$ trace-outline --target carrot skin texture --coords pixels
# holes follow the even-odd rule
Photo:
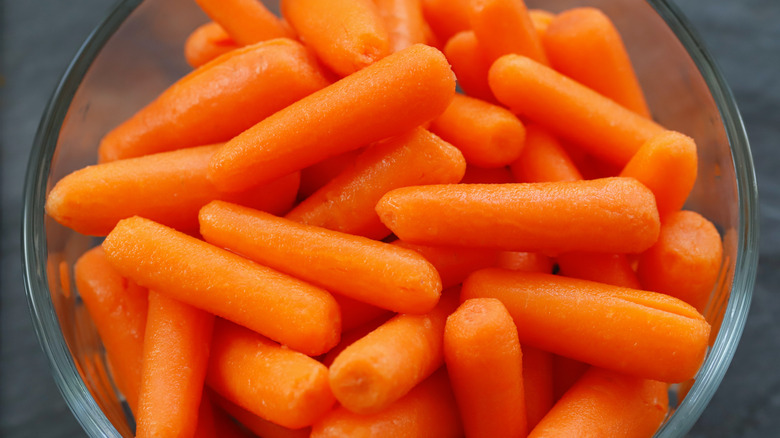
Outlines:
[[[454,95],[455,84],[454,75],[442,53],[426,45],[416,45],[391,55],[372,65],[286,107],[226,143],[212,160],[208,176],[220,188],[226,191],[237,191],[306,167],[328,157],[340,154],[379,140],[406,132],[434,118],[444,111]]]
[[[493,266],[498,262],[499,252],[493,250],[489,250],[468,248],[429,246],[413,244],[402,240],[397,240],[392,244],[405,248],[416,251],[432,264],[440,275],[443,288],[446,289],[461,284],[469,274],[477,270]]]
[[[300,44],[291,40],[276,39],[232,51],[200,67],[175,83],[140,111],[111,131],[102,139],[98,150],[100,162],[104,162],[226,141],[286,106],[328,85],[312,55]]]
[[[599,180],[544,183],[469,185],[437,185],[408,187],[394,190],[386,194],[378,203],[376,209],[381,219],[400,239],[419,244],[476,247],[520,251],[566,252],[577,251],[639,253],[650,247],[657,238],[660,225],[653,195],[647,188],[631,178],[607,178]]]
[[[429,37],[431,31],[424,19],[420,0],[374,0],[380,15],[382,18],[389,35],[390,48],[392,52],[402,50],[412,45],[420,43],[424,44],[428,43]]]
[[[234,41],[230,37],[224,29],[217,23],[213,22],[209,22],[198,27],[190,34],[185,42],[184,51],[185,57],[189,65],[195,68],[199,67],[224,54],[241,47]]]
[[[547,413],[553,405],[553,356],[551,353],[528,346],[522,346],[523,360],[523,368],[522,372],[526,409],[527,427],[530,432],[538,423]]]
[[[710,326],[694,308],[680,300],[662,294],[625,288],[546,274],[515,272],[497,269],[486,269],[474,273],[464,282],[461,299],[488,297],[501,299],[518,325],[518,334],[521,343],[622,373],[667,382],[681,382],[694,376],[704,359]]]
[[[583,180],[582,176],[575,164],[559,141],[545,129],[537,125],[531,124],[526,127],[525,145],[519,158],[509,166],[517,182],[541,182],[572,181]]]
[[[638,278],[625,254],[583,253],[564,253],[555,258],[563,276],[588,280],[618,286],[636,289],[642,288]]]
[[[276,38],[294,38],[295,35],[288,26],[265,7],[263,3],[255,0],[196,0],[196,2],[207,15],[222,26],[232,39],[242,46]]]
[[[470,11],[470,24],[475,33],[481,49],[484,53],[487,61],[491,64],[503,55],[512,54],[523,55],[545,65],[549,64],[544,48],[523,0],[472,0]]]
[[[337,344],[340,331],[340,316],[338,306],[330,294],[321,289],[252,262],[202,241],[143,218],[135,217],[121,221],[102,243],[110,263],[121,273],[145,287],[164,292],[173,298],[231,320],[301,352],[312,355],[322,354]]]
[[[467,95],[492,103],[498,103],[488,83],[488,73],[491,65],[481,52],[475,35],[473,31],[467,30],[456,34],[445,43],[444,52],[456,75],[458,84]]]
[[[289,429],[271,422],[260,417],[231,402],[217,393],[212,391],[210,393],[218,405],[237,421],[249,430],[256,436],[264,438],[308,438],[312,428],[308,427],[297,429]]]

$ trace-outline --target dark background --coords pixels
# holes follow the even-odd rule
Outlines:
[[[112,0],[18,0],[1,2],[2,69],[0,79],[0,151],[2,199],[2,255],[0,293],[0,438],[32,438],[79,437],[85,435],[65,404],[53,381],[45,358],[34,334],[23,289],[20,252],[22,183],[32,140],[44,107],[56,84],[76,50],[113,4]],[[690,433],[691,437],[734,437],[759,438],[780,436],[780,295],[775,291],[780,279],[780,201],[780,147],[777,143],[780,134],[780,0],[676,0],[678,5],[690,19],[719,65],[734,93],[744,118],[756,163],[761,202],[761,246],[758,276],[749,318],[739,347],[724,381],[707,409]]]

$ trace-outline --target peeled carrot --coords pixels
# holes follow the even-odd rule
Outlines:
[[[473,185],[438,185],[407,187],[390,191],[378,203],[376,209],[381,219],[400,239],[419,244],[465,246],[521,251],[571,252],[578,251],[639,253],[650,247],[656,240],[660,225],[652,192],[632,178],[608,178],[599,180],[545,183]]]
[[[467,166],[466,171],[462,180],[461,183],[468,184],[499,184],[516,182],[510,170],[506,167],[491,168],[491,169],[472,166]]]
[[[436,49],[422,45],[416,45],[392,55],[320,91],[298,101],[249,129],[226,144],[212,160],[209,176],[218,187],[230,191],[240,190],[308,166],[328,157],[349,151],[378,140],[403,133],[437,116],[446,109],[454,93],[454,77],[444,56]]]
[[[570,358],[558,355],[553,355],[553,400],[557,402],[591,367],[589,364]]]
[[[386,322],[390,319],[390,313],[371,320],[349,331],[344,332],[338,345],[332,349],[324,356],[322,358],[321,362],[326,366],[330,367],[335,359],[342,351]]]
[[[466,164],[461,153],[456,148],[427,131],[420,128],[373,145],[364,151],[349,167],[311,196],[302,202],[285,216],[290,220],[375,239],[381,239],[389,235],[390,231],[382,224],[375,210],[376,203],[384,194],[393,189],[411,185],[457,183],[464,175]]]
[[[310,357],[283,347],[249,330],[220,319],[215,326],[211,356],[206,380],[208,385],[223,397],[245,409],[267,420],[290,429],[302,428],[310,425],[328,411],[335,401],[328,385],[328,372],[326,367]]]
[[[594,155],[620,166],[624,166],[645,142],[666,130],[660,125],[625,108],[611,100],[549,68],[523,56],[508,55],[493,63],[489,73],[489,84],[497,99],[513,111],[551,130],[553,134],[573,142]]]
[[[150,219],[183,231],[197,230],[197,213],[202,206],[215,199],[222,199],[277,214],[282,214],[289,210],[295,200],[299,179],[299,173],[289,174],[262,186],[240,192],[230,193],[220,193],[207,178],[208,162],[220,146],[214,145],[186,149],[89,166],[76,171],[59,181],[48,195],[46,205],[47,213],[57,221],[83,234],[102,236],[108,234],[120,220],[136,215]]]
[[[378,318],[388,318],[393,314],[390,311],[359,301],[340,295],[333,295],[341,311],[342,333],[348,332],[369,322]]]
[[[470,23],[486,59],[491,64],[503,55],[512,54],[523,55],[543,64],[548,64],[547,57],[526,6],[524,0],[471,0]]]
[[[308,438],[312,428],[308,427],[297,429],[289,429],[271,422],[260,417],[231,402],[213,391],[210,393],[218,405],[237,421],[256,436],[264,438]]]
[[[459,32],[470,29],[469,8],[470,0],[421,0],[424,17],[432,29],[434,33],[441,42],[446,41]]]
[[[445,360],[466,436],[471,437],[521,437],[527,435],[527,424],[523,377],[522,354],[515,324],[503,304],[496,299],[480,298],[465,301],[458,309],[447,318],[444,335],[444,348]]]
[[[225,30],[218,24],[214,22],[209,22],[195,29],[189,36],[185,42],[184,51],[185,57],[189,65],[195,68],[199,67],[216,58],[240,47],[242,47],[232,40]]]
[[[196,2],[206,14],[223,27],[233,40],[242,46],[276,38],[293,38],[294,34],[287,25],[266,8],[262,2],[257,0],[196,0]]]
[[[394,52],[404,49],[412,45],[420,43],[424,44],[428,43],[428,36],[431,31],[424,19],[422,9],[421,0],[374,0],[380,15],[382,18],[389,35],[390,49]]]
[[[337,344],[340,331],[340,322],[338,306],[330,294],[321,289],[252,262],[209,244],[143,218],[135,217],[121,221],[103,242],[103,247],[110,262],[120,273],[153,290],[161,291],[181,301],[231,320],[267,336],[298,351],[313,355],[322,354]]]
[[[557,15],[549,25],[542,41],[552,67],[563,74],[613,100],[624,107],[645,117],[650,117],[650,112],[640,85],[621,37],[611,20],[598,8],[582,7],[567,10]]]
[[[486,269],[474,273],[464,282],[461,300],[482,297],[498,298],[503,302],[516,322],[521,343],[630,375],[668,382],[681,382],[694,376],[703,361],[706,352],[710,326],[693,307],[675,298],[660,294],[547,274],[514,272],[498,269]]]
[[[468,164],[480,167],[490,168],[503,167],[515,161],[521,154],[525,139],[525,128],[520,120],[513,114],[504,108],[484,101],[460,94],[456,94],[449,106],[438,118],[434,119],[430,126],[431,131],[460,150]]]
[[[623,375],[594,367],[583,376],[562,398],[541,421],[531,433],[528,438],[582,436],[599,436],[621,438],[648,438],[654,434],[665,418],[668,408],[667,384]]]
[[[433,309],[440,297],[442,286],[438,273],[432,265],[416,252],[371,239],[298,223],[255,210],[224,202],[216,201],[205,206],[200,213],[200,232],[206,241],[234,252],[262,264],[339,294],[396,312],[422,314]]]
[[[405,395],[416,385],[428,377],[443,364],[444,359],[442,349],[445,319],[458,305],[457,291],[450,291],[443,294],[439,303],[433,311],[424,315],[398,315],[348,347],[337,356],[330,367],[329,379],[331,387],[336,398],[344,408],[359,414],[370,414],[380,412]]]
[[[213,315],[168,297],[155,291],[150,291],[147,324],[145,332],[142,368],[142,383],[138,407],[136,438],[193,437],[198,425],[198,415],[209,356],[211,338],[214,321]]]
[[[574,181],[584,179],[575,164],[559,141],[545,129],[537,125],[531,124],[526,127],[525,145],[520,156],[510,167],[517,182],[539,182]]]
[[[634,270],[625,254],[585,253],[571,253],[559,254],[556,258],[560,270],[560,274],[569,277],[583,279],[618,286],[636,289],[641,289],[640,283]]]
[[[621,172],[619,176],[634,177],[646,186],[654,193],[660,216],[663,217],[682,208],[696,181],[698,161],[696,143],[689,137],[673,131],[667,131],[647,141],[637,152]]]
[[[705,218],[696,212],[683,210],[667,216],[661,226],[661,231],[657,242],[639,257],[638,274],[641,284],[647,289],[667,294],[687,302],[702,312],[717,281],[723,257],[723,247],[721,238],[715,226]]]
[[[306,199],[322,187],[355,162],[356,157],[362,152],[362,149],[358,149],[325,159],[301,170],[301,178],[298,196],[300,200]]]
[[[528,431],[532,430],[547,413],[553,405],[554,401],[553,396],[553,356],[551,353],[528,346],[522,346],[523,360],[523,367],[522,371],[525,400],[526,405],[527,425]]]
[[[278,39],[235,50],[204,65],[178,81],[162,93],[153,101],[104,137],[99,146],[100,161],[104,162],[178,149],[226,141],[277,111],[327,85],[315,60],[301,44],[290,40]]]
[[[389,437],[400,438],[432,437],[441,438],[458,438],[463,436],[463,432],[454,398],[445,370],[441,369],[414,388],[406,395],[378,413],[366,415],[354,413],[342,406],[333,410],[313,426],[311,438],[339,438],[346,437],[379,438]]]
[[[416,251],[432,264],[439,274],[444,289],[461,284],[470,273],[483,268],[494,266],[498,261],[500,253],[494,250],[438,246],[430,246],[413,244],[402,240],[396,240],[392,244],[405,248]]]
[[[458,84],[463,91],[470,96],[492,103],[497,102],[488,83],[488,75],[490,64],[480,51],[476,37],[473,31],[464,31],[458,33],[448,40],[444,48],[444,52],[456,75]]]
[[[555,17],[555,14],[545,10],[537,9],[529,9],[528,12],[538,36],[544,47],[544,36],[546,32],[548,27]],[[548,56],[550,55],[546,53]]]
[[[554,265],[552,258],[543,254],[535,252],[501,251],[498,256],[498,262],[493,266],[514,271],[552,273]]]

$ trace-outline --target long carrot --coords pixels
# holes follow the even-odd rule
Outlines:
[[[301,44],[287,39],[277,39],[235,50],[204,65],[178,81],[162,93],[153,101],[106,135],[99,145],[100,162],[104,162],[178,149],[226,141],[279,110],[307,95],[326,86],[327,82],[318,67],[315,60]]]
[[[241,46],[231,39],[225,30],[218,24],[214,22],[209,22],[195,29],[189,36],[185,42],[184,51],[185,57],[187,61],[193,68],[197,68],[218,57],[233,50],[237,49]]]
[[[430,246],[413,244],[402,240],[396,240],[392,244],[405,248],[416,251],[432,264],[439,274],[444,289],[461,284],[469,274],[477,270],[497,265],[501,253],[495,250],[437,246]]]
[[[454,93],[454,76],[443,54],[434,48],[422,45],[416,45],[395,53],[344,79],[287,107],[249,129],[226,144],[212,160],[209,176],[219,188],[231,191],[240,190],[308,166],[328,157],[349,151],[378,140],[403,133],[437,116],[446,109]]]
[[[532,430],[547,413],[553,405],[554,401],[553,396],[553,356],[551,353],[528,346],[522,346],[523,360],[523,368],[522,370],[528,430]]]
[[[501,299],[518,325],[518,335],[521,343],[602,367],[636,376],[669,382],[681,382],[694,376],[702,363],[706,350],[710,326],[694,308],[680,300],[661,294],[546,274],[516,272],[497,269],[486,269],[473,274],[464,282],[461,299],[488,297]]]
[[[298,222],[380,240],[391,233],[382,223],[375,210],[376,204],[385,193],[396,188],[412,185],[458,183],[464,175],[466,164],[460,151],[429,132],[419,128],[412,131],[373,145],[363,152],[353,164],[287,214],[287,218]]]
[[[466,437],[521,437],[527,434],[526,406],[523,379],[522,353],[515,324],[501,301],[489,298],[478,298],[465,301],[458,309],[447,318],[444,335],[444,351],[447,370],[458,405]]]
[[[515,112],[551,130],[553,134],[572,141],[592,154],[621,166],[625,165],[646,141],[664,131],[660,125],[621,106],[613,101],[551,69],[528,58],[516,55],[508,55],[493,63],[489,73],[489,84],[497,99]]]
[[[323,290],[260,265],[177,231],[142,218],[134,217],[121,221],[103,242],[103,247],[110,262],[120,273],[153,290],[161,291],[176,299],[241,324],[291,348],[312,355],[322,354],[337,344],[340,331],[340,322],[338,306],[331,295]]]
[[[524,55],[541,63],[548,64],[547,57],[526,6],[524,0],[471,0],[470,23],[478,41],[479,45],[487,60],[491,64],[503,55],[512,54]]]
[[[208,385],[223,397],[260,417],[290,429],[299,429],[310,425],[328,411],[335,401],[328,385],[328,372],[326,367],[310,357],[283,347],[249,330],[223,320],[219,320],[215,326],[211,356],[206,380]]]
[[[522,251],[568,252],[573,251],[616,252],[639,253],[650,247],[656,240],[660,225],[652,192],[632,178],[608,178],[599,180],[545,183],[474,185],[437,185],[408,187],[394,190],[386,194],[378,203],[376,209],[383,222],[401,239],[417,244],[463,246]]]
[[[584,179],[574,163],[558,140],[545,129],[535,124],[529,124],[526,128],[525,144],[520,156],[510,167],[517,182],[542,182],[565,181],[574,181]]]
[[[293,38],[294,34],[289,27],[265,7],[263,2],[255,0],[196,0],[197,4],[216,22],[220,24],[231,37],[235,41],[242,46],[276,38]]]
[[[490,64],[481,52],[475,35],[473,31],[467,30],[458,33],[448,40],[444,48],[444,52],[456,75],[458,84],[467,95],[492,103],[497,102],[488,82],[488,75]]]
[[[640,289],[641,285],[635,272],[625,254],[585,253],[578,252],[572,253],[559,254],[556,259],[561,275],[629,288]]]
[[[420,43],[424,44],[428,43],[429,35],[431,31],[423,16],[421,0],[374,0],[380,15],[382,18],[389,35],[390,46],[392,53],[406,48],[412,45]]]
[[[421,0],[424,17],[439,40],[443,42],[446,41],[459,32],[470,29],[469,9],[470,0]]]
[[[209,391],[217,405],[218,405],[237,421],[256,436],[264,438],[309,438],[312,428],[308,427],[297,429],[289,429],[271,422],[260,417],[231,402],[214,391]]]

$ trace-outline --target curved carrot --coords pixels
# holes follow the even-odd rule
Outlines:
[[[232,39],[242,46],[276,38],[294,38],[294,34],[287,25],[266,8],[262,2],[255,0],[196,0],[196,2],[207,15],[222,26]]]
[[[551,353],[528,346],[522,346],[523,360],[523,368],[522,370],[528,430],[532,430],[547,413],[553,405],[554,401],[553,394],[553,356]]]
[[[518,324],[518,335],[521,343],[626,374],[668,382],[680,382],[693,377],[700,367],[706,352],[710,326],[694,308],[680,300],[661,294],[546,274],[516,272],[497,269],[486,269],[474,273],[464,282],[461,299],[488,297],[500,299]]]
[[[444,48],[444,52],[455,73],[459,87],[468,95],[492,103],[497,102],[488,82],[488,73],[491,65],[484,57],[480,49],[474,32],[469,30],[458,33],[448,40]]]
[[[265,438],[309,438],[312,428],[308,427],[297,429],[289,429],[271,422],[260,417],[231,402],[217,393],[212,391],[210,393],[215,402],[239,423],[254,434],[253,436]]]
[[[523,251],[569,252],[578,251],[639,253],[650,247],[656,240],[660,225],[653,195],[647,188],[631,178],[608,178],[599,180],[545,183],[468,185],[438,185],[407,187],[390,191],[378,203],[376,209],[381,219],[400,239],[419,244],[461,246]]]
[[[189,65],[195,68],[199,67],[216,58],[240,47],[242,47],[232,40],[225,30],[218,24],[214,22],[209,22],[198,27],[190,34],[185,42],[184,51],[185,57]]]
[[[527,434],[526,408],[523,381],[522,353],[514,322],[501,301],[489,298],[468,299],[447,318],[444,335],[444,351],[447,370],[458,405],[465,433],[468,437],[521,437]]]
[[[467,166],[466,171],[462,180],[461,183],[468,184],[499,184],[516,182],[510,170],[506,167],[491,168],[491,169],[472,166]]]
[[[548,64],[547,57],[526,6],[524,0],[471,0],[470,23],[486,59],[491,64],[503,55],[512,54],[523,55],[543,64]]]
[[[374,0],[381,17],[389,34],[390,46],[392,53],[406,48],[412,45],[420,43],[424,44],[428,43],[429,35],[431,31],[423,18],[421,0]]]
[[[625,254],[581,253],[583,252],[559,254],[556,258],[562,276],[582,279],[629,288],[640,289],[641,285],[634,270]]]
[[[545,10],[537,9],[529,9],[528,12],[538,36],[544,48],[544,39],[543,39],[548,27],[555,17],[555,14]],[[549,60],[549,54],[545,53],[547,54]]]
[[[330,294],[321,289],[252,262],[202,241],[146,219],[134,217],[121,221],[103,242],[103,247],[110,262],[120,273],[153,290],[161,291],[176,299],[241,324],[291,348],[312,355],[322,354],[337,344],[340,331],[340,322],[338,306]]]
[[[493,266],[505,269],[516,271],[530,272],[553,273],[554,262],[549,256],[536,252],[500,251],[498,257],[498,262]]]
[[[574,163],[558,140],[545,129],[537,125],[531,124],[526,127],[525,145],[520,156],[510,167],[517,182],[539,182],[572,181],[583,180],[582,176]]]
[[[469,17],[470,0],[421,0],[423,13],[424,17],[432,29],[439,41],[446,41],[459,32],[467,30],[471,28]]]
[[[279,111],[228,142],[212,160],[209,176],[216,185],[224,190],[237,191],[303,168],[324,159],[409,130],[437,116],[446,109],[454,93],[454,76],[444,56],[436,49],[422,45],[416,45],[391,55],[352,75]]]
[[[354,164],[356,157],[362,153],[363,149],[356,149],[342,154],[327,158],[301,170],[301,178],[298,196],[300,200],[306,199],[330,181],[347,168]]]
[[[401,240],[396,240],[392,244],[418,252],[435,267],[440,276],[444,289],[461,284],[469,274],[477,270],[493,266],[497,263],[500,256],[499,252],[494,250],[454,247],[418,245]]]

